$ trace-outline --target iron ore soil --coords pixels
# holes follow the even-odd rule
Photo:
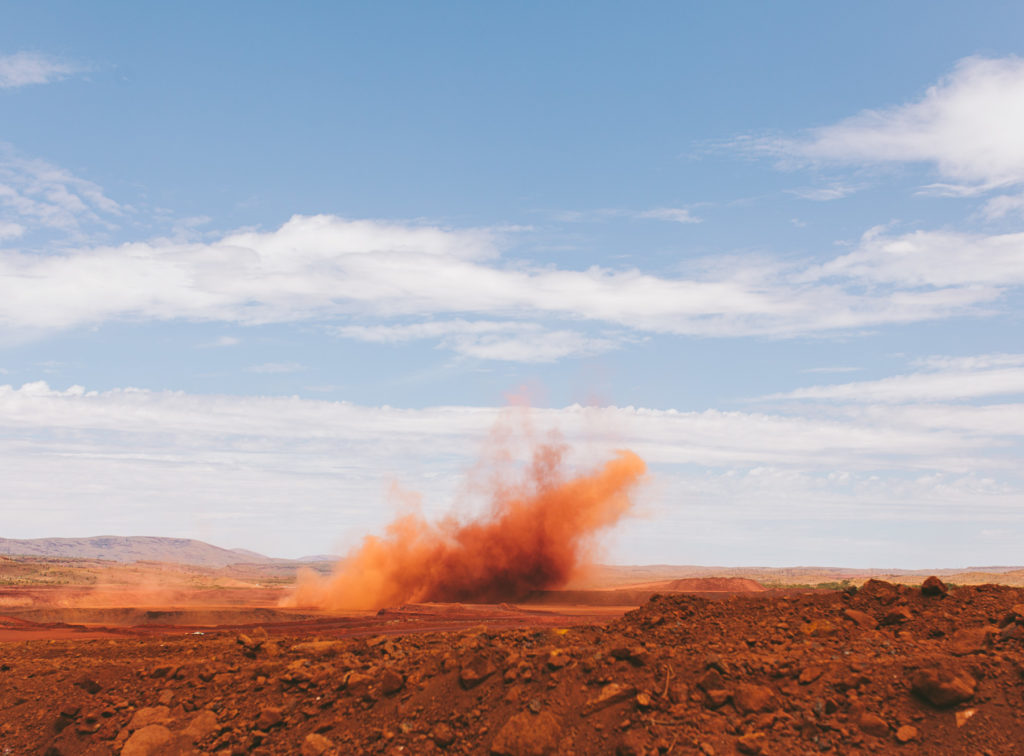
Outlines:
[[[376,631],[357,637],[315,623],[190,634],[149,634],[46,640],[14,640],[0,643],[0,754],[120,754],[127,756],[170,754],[497,754],[512,756],[551,754],[954,754],[999,756],[1024,753],[1024,590],[991,585],[949,589],[933,578],[916,588],[870,580],[860,591],[736,596],[720,601],[684,594],[660,595],[622,616],[582,626],[477,627],[438,631],[429,625],[404,631],[382,614]]]

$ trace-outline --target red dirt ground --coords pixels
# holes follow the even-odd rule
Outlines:
[[[243,602],[244,595],[217,590],[176,606],[121,608],[101,605],[73,606],[76,592],[8,590],[0,598],[0,754],[124,754],[432,754],[756,754],[880,753],[998,755],[1018,753],[1024,740],[1024,589],[976,585],[927,595],[920,589],[870,580],[860,592],[761,592],[657,595],[635,611],[611,606],[416,605],[345,616],[276,609],[272,588]]]

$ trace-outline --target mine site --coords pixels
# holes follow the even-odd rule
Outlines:
[[[72,541],[3,541],[5,551],[89,550],[106,557],[0,556],[0,748],[7,754],[303,754],[492,754],[497,756],[706,754],[919,753],[1010,754],[1024,739],[1024,569],[938,575],[857,573],[851,570],[721,570],[679,567],[608,567],[583,561],[593,537],[629,513],[632,490],[646,474],[640,457],[625,451],[592,473],[564,480],[559,476],[559,449],[541,445],[521,486],[502,487],[486,517],[432,523],[408,513],[338,563],[234,562],[245,554],[185,540],[107,537]],[[206,564],[140,560],[137,556],[174,553]],[[109,557],[133,553],[137,560],[118,563]]]
[[[1024,756],[1024,2],[724,0],[516,0],[349,0],[170,2],[11,0],[0,2],[0,756]]]

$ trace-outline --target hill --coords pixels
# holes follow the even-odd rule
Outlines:
[[[0,554],[38,557],[99,559],[120,562],[154,561],[212,567],[222,567],[234,564],[268,564],[287,560],[278,560],[245,549],[226,549],[193,539],[187,539],[139,536],[104,536],[81,538],[0,539]]]

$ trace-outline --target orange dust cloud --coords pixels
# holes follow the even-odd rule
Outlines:
[[[452,515],[433,525],[418,514],[403,514],[388,526],[384,536],[367,536],[358,550],[338,563],[332,576],[322,577],[308,569],[301,574],[294,590],[285,603],[290,606],[311,607],[331,610],[374,609],[421,601],[491,603],[521,599],[532,591],[563,586],[586,556],[596,534],[620,521],[632,508],[631,494],[646,472],[645,462],[632,451],[623,450],[594,472],[565,480],[562,470],[565,446],[548,444],[537,446],[521,482],[494,486],[490,510],[484,517],[464,522]]]

